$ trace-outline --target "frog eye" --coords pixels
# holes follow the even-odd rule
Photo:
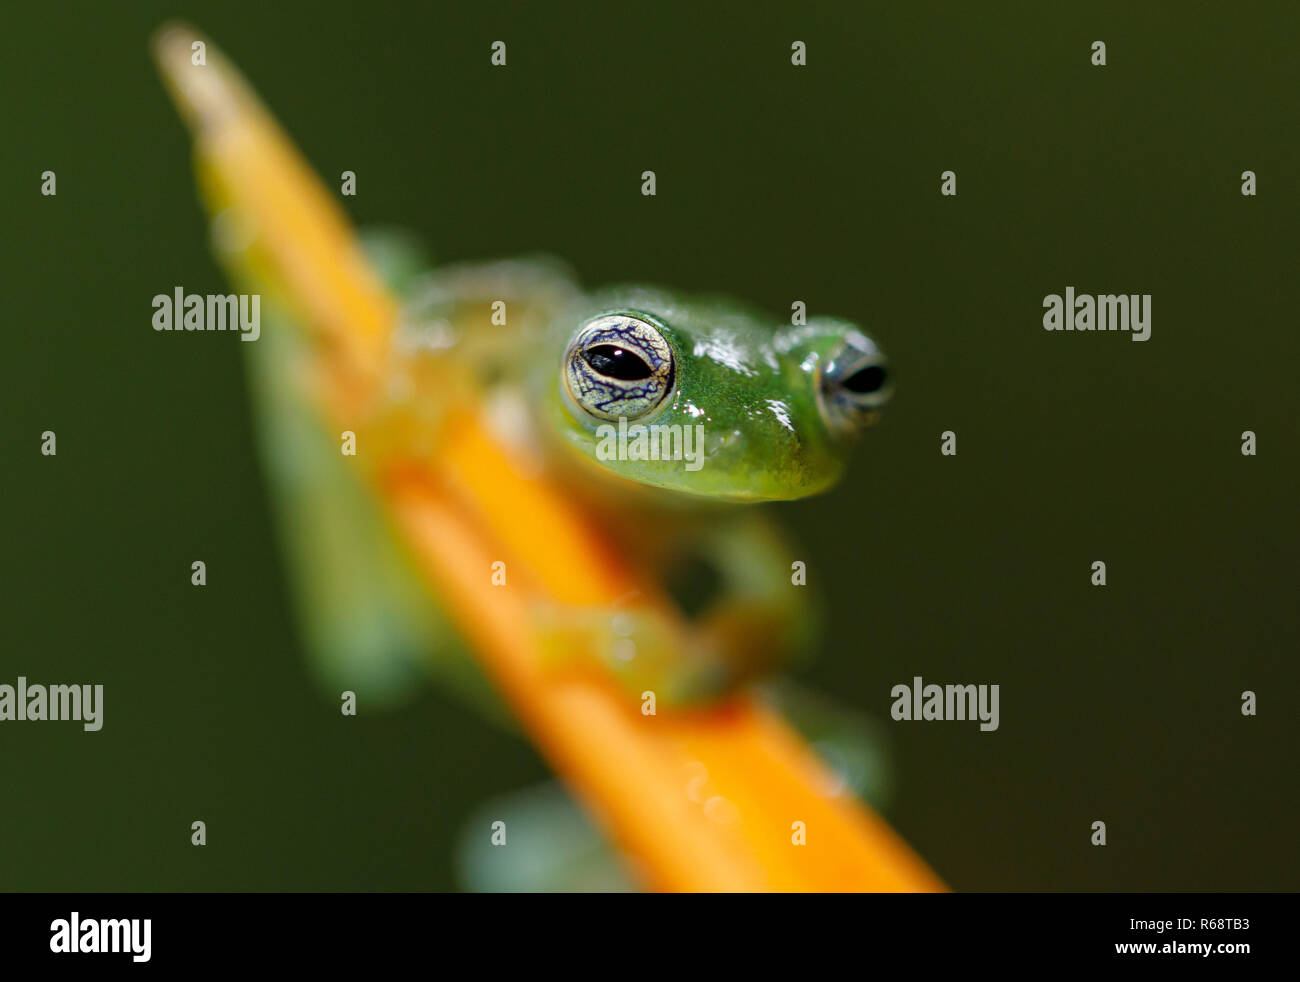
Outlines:
[[[608,313],[589,319],[578,329],[565,354],[562,374],[565,390],[571,402],[587,414],[603,419],[640,418],[658,407],[673,389],[675,368],[672,350],[660,330],[645,315],[629,313]]]
[[[873,422],[878,418],[879,410],[891,399],[893,388],[892,379],[884,356],[873,340],[854,330],[847,335],[843,346],[825,366],[821,374],[819,395],[823,414],[831,428],[848,431]]]

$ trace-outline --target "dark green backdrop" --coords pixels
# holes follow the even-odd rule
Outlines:
[[[50,723],[0,726],[0,889],[453,889],[452,844],[466,813],[486,796],[540,779],[546,771],[529,747],[435,690],[394,714],[346,721],[314,682],[296,642],[253,443],[238,341],[229,335],[177,336],[152,332],[150,298],[173,287],[222,292],[193,191],[187,142],[146,56],[149,32],[170,15],[192,19],[242,66],[320,171],[358,173],[355,218],[410,225],[448,260],[548,249],[571,260],[588,283],[633,279],[736,293],[787,317],[791,299],[862,320],[881,336],[897,368],[898,398],[836,493],[779,509],[806,544],[813,584],[829,596],[830,640],[807,678],[862,708],[885,716],[892,684],[912,678],[1001,684],[1001,729],[981,735],[969,724],[890,724],[898,793],[889,818],[957,889],[1296,889],[1296,451],[1297,7],[1285,4],[1091,4],[1072,14],[1043,5],[903,4],[699,11],[694,3],[639,4],[597,13],[535,3],[366,5],[229,3],[24,6],[8,11],[3,60],[5,581],[0,680],[101,681],[108,687],[103,732]],[[1041,299],[1065,290],[1153,294],[1153,338],[1051,334],[1040,329]],[[191,559],[207,559],[210,586],[188,586]],[[509,68],[489,67],[489,44],[507,41]],[[192,819],[207,820],[210,845],[189,846]],[[641,170],[658,171],[658,197],[639,195]],[[1088,585],[1092,560],[1109,563],[1107,588]],[[1258,692],[1259,717],[1240,716],[1241,690]],[[958,432],[959,456],[940,457],[939,433]],[[1108,822],[1109,846],[1088,845],[1092,820]],[[42,430],[58,431],[58,457],[38,454]],[[808,68],[789,66],[791,41],[808,43]],[[942,170],[958,172],[958,197],[939,196]],[[1238,193],[1242,170],[1258,172],[1258,197]],[[44,169],[58,172],[58,197],[39,196]],[[1238,453],[1243,429],[1258,433],[1258,457]],[[1089,44],[1106,40],[1109,65],[1090,66]]]

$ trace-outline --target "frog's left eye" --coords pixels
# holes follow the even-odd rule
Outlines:
[[[847,336],[843,346],[825,366],[821,374],[819,395],[823,413],[829,425],[843,431],[849,431],[874,421],[892,395],[893,383],[884,355],[872,340],[855,330]]]
[[[584,412],[601,419],[638,418],[646,415],[662,403],[673,389],[675,372],[672,350],[658,327],[642,314],[608,313],[589,319],[578,329],[565,354],[562,374],[565,390],[571,402]]]

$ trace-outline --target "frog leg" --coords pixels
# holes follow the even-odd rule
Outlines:
[[[329,691],[354,691],[362,705],[383,705],[409,697],[429,671],[497,719],[509,718],[448,618],[429,595],[404,546],[374,496],[357,458],[341,454],[338,435],[327,431],[314,404],[310,380],[299,369],[310,362],[309,343],[273,304],[259,343],[244,346],[259,425],[259,443],[290,579],[299,633],[321,682]],[[362,234],[362,251],[386,289],[401,302],[408,330],[419,330],[420,299],[428,300],[430,257],[415,237],[397,229],[375,229]],[[439,402],[403,406],[402,372],[418,373],[437,352],[404,352],[398,344],[385,395],[390,401],[356,424],[361,455],[380,440],[421,439],[437,430],[426,417],[442,411]],[[505,292],[511,278],[522,271],[520,262],[437,275],[438,291],[461,312],[478,296],[502,294],[523,305],[525,288],[540,289],[543,264],[530,264],[531,274],[514,293]],[[441,402],[454,397],[436,388]]]
[[[837,779],[836,791],[846,791],[882,810],[889,807],[893,799],[895,781],[888,727],[879,719],[839,700],[809,689],[787,678],[778,678],[764,683],[761,688],[761,698],[788,721],[824,760]]]
[[[673,555],[665,571],[672,592],[686,609],[694,612],[694,625],[706,648],[726,664],[728,678],[742,682],[768,673],[809,652],[816,638],[820,607],[795,570],[799,559],[793,547],[762,513],[742,508],[721,518],[711,517],[683,529],[676,540]],[[691,569],[700,566],[713,573],[714,589],[710,592]]]
[[[403,544],[369,486],[362,457],[341,454],[339,434],[329,430],[316,405],[311,377],[303,371],[311,362],[310,339],[295,329],[282,307],[270,304],[262,335],[256,344],[243,345],[257,424],[257,439],[289,578],[299,635],[321,685],[331,692],[353,691],[362,707],[392,704],[414,695],[431,672],[498,720],[509,718],[448,619],[428,593]],[[399,293],[428,262],[413,241],[395,233],[384,233],[368,241],[373,266],[390,288]]]
[[[669,706],[686,705],[708,699],[724,691],[728,682],[721,665],[682,624],[666,616],[658,605],[645,603],[641,594],[630,594],[609,608],[575,608],[541,605],[533,613],[543,667],[555,673],[595,673],[613,678],[632,704],[649,698]]]
[[[308,395],[294,385],[293,368],[301,364],[300,337],[271,321],[257,344],[244,346],[249,360],[250,385],[259,423],[258,442],[288,571],[300,636],[323,686],[332,692],[354,691],[361,705],[387,705],[411,697],[431,673],[497,720],[509,718],[448,619],[425,588],[401,540],[352,457],[341,454],[338,434],[327,431]]]
[[[793,553],[773,527],[757,514],[744,510],[735,514],[691,524],[658,542],[656,550],[664,578],[684,617],[666,619],[653,604],[640,604],[636,595],[609,609],[542,612],[541,635],[548,640],[543,653],[555,670],[572,669],[594,660],[640,702],[653,692],[656,704],[673,707],[705,702],[768,674],[795,656],[807,651],[815,637],[816,606],[792,576]]]
[[[632,892],[638,888],[621,858],[602,833],[559,781],[554,780],[494,797],[477,809],[464,824],[457,850],[458,874],[464,888],[472,892],[566,892]]]

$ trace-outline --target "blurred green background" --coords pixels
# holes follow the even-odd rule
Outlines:
[[[912,679],[999,683],[1002,727],[992,734],[965,723],[888,724],[898,785],[890,819],[953,887],[965,890],[1269,890],[1296,889],[1297,601],[1296,445],[1297,6],[1277,4],[1090,5],[1072,13],[1041,5],[900,4],[707,9],[685,1],[602,10],[527,3],[385,4],[149,3],[14,6],[0,68],[5,127],[5,589],[0,681],[102,682],[107,688],[103,731],[53,723],[0,726],[0,888],[15,890],[404,890],[456,888],[453,849],[464,819],[486,798],[546,776],[530,747],[433,688],[396,713],[345,719],[311,674],[296,634],[257,459],[237,338],[154,333],[150,297],[163,291],[224,292],[194,194],[187,141],[146,56],[148,34],[169,16],[194,21],[243,68],[320,172],[357,172],[356,220],[412,227],[446,260],[549,250],[572,261],[586,283],[637,280],[736,294],[786,317],[792,300],[860,320],[878,333],[895,364],[899,395],[837,492],[778,510],[799,537],[832,616],[825,651],[803,674],[814,685],[887,720],[890,686]],[[1065,290],[1153,294],[1152,340],[1043,332],[1041,298]],[[208,562],[207,589],[188,585],[192,559]],[[508,68],[489,67],[491,41],[508,43]],[[208,847],[189,846],[191,820],[208,822]],[[1241,690],[1258,692],[1259,717],[1240,716]],[[959,456],[940,457],[942,430],[958,432]],[[1088,585],[1093,560],[1108,562],[1109,586]],[[791,41],[808,43],[808,67],[789,66]],[[958,173],[958,197],[939,196],[942,170]],[[1238,193],[1243,169],[1258,173],[1258,198]],[[1108,822],[1109,846],[1089,846],[1093,820]],[[658,172],[658,197],[638,193],[643,169]],[[38,453],[44,429],[58,431],[58,457]],[[1240,456],[1243,429],[1257,431],[1259,456]],[[57,171],[58,197],[38,194],[43,170]],[[1089,65],[1092,41],[1108,43],[1108,66]]]

